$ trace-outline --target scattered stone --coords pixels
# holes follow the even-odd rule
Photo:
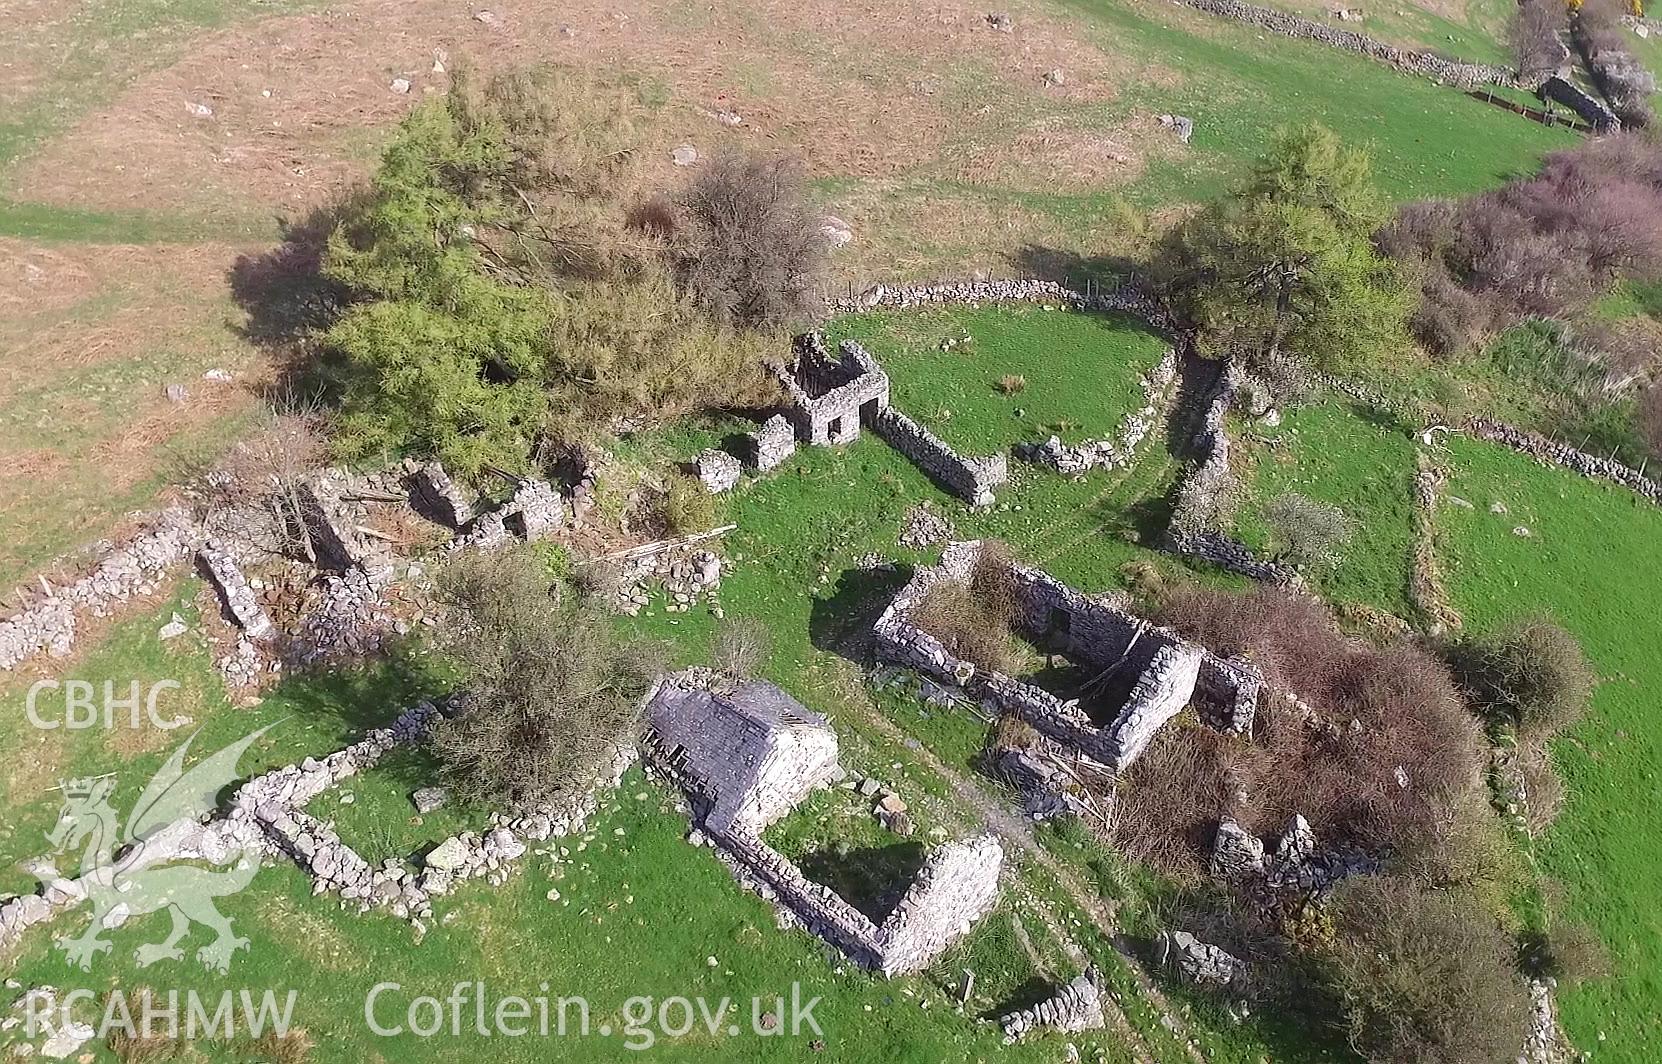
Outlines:
[[[696,148],[691,145],[685,144],[675,147],[670,154],[671,161],[675,166],[682,167],[690,166],[696,163],[700,157]]]
[[[495,26],[500,24],[500,17],[492,11],[487,9],[476,12],[473,17],[477,21],[488,26]]]
[[[919,503],[908,510],[904,518],[898,539],[899,545],[912,549],[923,549],[948,542],[955,533],[952,524],[943,516],[937,513],[927,501]]]
[[[185,107],[188,113],[194,117],[201,118],[209,118],[213,117],[214,113],[213,109],[208,105],[187,101]]]
[[[188,399],[189,393],[187,388],[183,385],[171,382],[164,387],[164,395],[167,400],[176,404],[182,404]]]
[[[1044,74],[1042,79],[1045,84],[1055,87],[1063,86],[1066,82],[1066,77],[1064,71],[1060,68],[1053,68]]]
[[[227,383],[233,381],[233,374],[229,371],[222,368],[212,368],[203,373],[203,379],[209,381],[221,383]]]
[[[1156,939],[1156,960],[1190,982],[1203,985],[1230,986],[1246,975],[1246,966],[1241,960],[1219,947],[1199,941],[1194,935],[1180,930],[1163,932]]]
[[[1180,141],[1186,144],[1190,141],[1194,127],[1193,120],[1186,116],[1167,114],[1162,114],[1159,119],[1161,125],[1170,129],[1177,135]]]
[[[188,629],[187,624],[178,612],[174,612],[170,621],[163,626],[158,632],[158,638],[162,641],[168,641],[184,634]]]
[[[989,13],[984,16],[986,23],[990,29],[998,32],[1013,33],[1013,19],[1008,13],[998,12],[996,13]]]
[[[468,863],[470,855],[468,847],[459,836],[453,836],[446,839],[425,856],[424,861],[426,867],[444,872],[453,872],[464,868]]]
[[[396,94],[406,94],[410,92],[412,85],[409,79],[400,77],[393,80],[390,84],[390,90]]]
[[[1512,528],[1512,535],[1522,538],[1528,538],[1533,535],[1532,531],[1526,526],[1519,526]]]
[[[439,809],[447,804],[450,795],[446,788],[435,786],[417,789],[412,795],[412,801],[419,814],[426,815]]]

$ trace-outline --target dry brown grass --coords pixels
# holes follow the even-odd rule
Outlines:
[[[1014,34],[991,32],[979,7],[957,3],[723,0],[689,10],[634,0],[581,0],[558,7],[517,0],[493,4],[495,27],[474,20],[471,9],[430,0],[353,3],[350,18],[332,10],[262,22],[207,35],[174,66],[148,75],[22,167],[15,183],[26,198],[109,209],[149,207],[159,203],[212,217],[248,218],[274,210],[294,212],[323,202],[368,168],[371,143],[417,100],[446,86],[446,75],[433,72],[435,51],[494,67],[549,61],[635,72],[668,85],[672,98],[655,137],[655,170],[666,180],[679,175],[667,160],[667,147],[687,140],[707,153],[725,143],[784,148],[802,155],[814,177],[985,174],[1011,187],[1049,191],[1057,180],[1097,183],[1133,176],[1149,122],[1135,119],[1126,130],[1096,130],[1090,112],[1129,81],[1172,83],[1174,76],[1132,56],[1109,54],[1048,13],[1016,7]],[[736,109],[745,124],[728,130],[709,116],[714,109]],[[1067,72],[1067,85],[1047,88],[1040,76],[1055,66]],[[186,113],[185,101],[205,103],[216,113],[205,120]],[[394,75],[414,84],[406,96],[389,90]],[[865,219],[836,203],[863,235]]]

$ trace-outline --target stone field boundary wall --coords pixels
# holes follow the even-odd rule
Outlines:
[[[1177,353],[1173,347],[1167,351],[1160,361],[1142,380],[1143,405],[1127,414],[1113,436],[1083,441],[1076,445],[1063,444],[1058,436],[1051,436],[1044,443],[1018,445],[1018,453],[1029,461],[1051,468],[1062,474],[1079,475],[1094,469],[1112,470],[1129,466],[1137,448],[1158,423],[1168,414],[1176,395]]]
[[[1237,490],[1230,466],[1230,443],[1225,419],[1242,381],[1238,370],[1231,363],[1219,376],[1218,384],[1208,402],[1192,445],[1195,452],[1204,457],[1178,489],[1177,503],[1167,528],[1166,543],[1171,552],[1203,560],[1253,579],[1282,586],[1302,587],[1302,579],[1292,567],[1261,559],[1249,548],[1213,525],[1211,515],[1217,507],[1220,494]]]
[[[962,458],[945,441],[891,405],[879,410],[872,421],[873,431],[943,486],[976,506],[991,506],[995,500],[994,489],[1008,481],[1008,463],[1005,454],[994,454],[977,458]]]
[[[1443,58],[1432,53],[1409,50],[1390,45],[1358,32],[1313,21],[1296,15],[1235,0],[1176,0],[1182,4],[1219,17],[1255,26],[1281,35],[1309,40],[1385,62],[1404,71],[1467,89],[1486,85],[1515,86],[1519,84],[1516,71],[1504,66],[1468,63]]]
[[[1590,478],[1607,480],[1624,486],[1655,503],[1662,504],[1662,484],[1638,471],[1612,459],[1595,456],[1528,430],[1486,418],[1477,417],[1469,420],[1466,427],[1476,438],[1496,443],[1534,458],[1543,464],[1556,465]]]

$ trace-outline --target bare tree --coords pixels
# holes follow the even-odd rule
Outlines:
[[[682,281],[698,303],[718,320],[756,329],[791,327],[814,318],[827,267],[829,244],[820,215],[807,199],[798,163],[782,155],[734,155],[718,156],[699,172],[680,198],[681,220],[678,242]]]
[[[468,693],[459,712],[437,728],[433,746],[458,790],[474,800],[527,804],[568,801],[593,789],[620,743],[630,741],[642,711],[642,700],[662,661],[657,646],[631,642],[619,636],[607,617],[553,579],[535,551],[522,547],[491,554],[461,554],[440,573],[439,591],[452,612],[445,647],[465,672]]]
[[[325,461],[328,446],[322,433],[321,403],[315,396],[282,396],[268,408],[258,429],[234,446],[221,463],[207,475],[206,502],[210,519],[215,515],[236,521],[239,533],[271,554],[316,562],[315,553],[307,530],[300,486]]]

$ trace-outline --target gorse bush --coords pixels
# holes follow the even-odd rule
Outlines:
[[[1560,733],[1584,717],[1597,679],[1579,643],[1572,634],[1547,618],[1533,617],[1513,623],[1489,635],[1470,638],[1455,647],[1451,656],[1474,707],[1494,723],[1514,727],[1527,738],[1542,738]]]
[[[362,199],[348,212],[329,241],[323,270],[353,301],[322,338],[340,381],[335,447],[349,457],[410,453],[435,456],[466,475],[491,465],[520,470],[539,443],[601,435],[615,422],[667,417],[705,406],[763,401],[772,393],[761,364],[766,342],[712,321],[672,280],[666,247],[629,226],[629,205],[637,195],[638,105],[630,95],[553,70],[498,76],[482,83],[460,73],[446,98],[420,104],[401,125]]]
[[[464,672],[467,695],[459,711],[436,727],[432,745],[453,785],[465,796],[485,803],[566,802],[590,791],[610,763],[618,744],[633,741],[643,698],[663,659],[658,647],[622,639],[606,615],[551,580],[548,569],[530,549],[521,547],[490,554],[461,553],[440,572],[439,593],[450,612],[444,648]]]

